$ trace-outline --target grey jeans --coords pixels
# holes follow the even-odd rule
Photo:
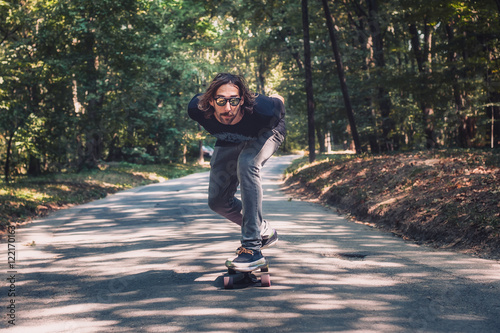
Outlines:
[[[263,197],[260,172],[265,163],[276,151],[284,140],[283,136],[274,129],[261,134],[257,139],[230,146],[216,146],[210,162],[211,166],[209,186],[209,195],[208,204],[213,211],[241,226],[241,243],[243,247],[253,250],[259,250],[261,246],[262,236],[266,234],[269,227],[267,222],[262,219],[262,197]],[[240,187],[241,200],[235,197],[238,186]]]

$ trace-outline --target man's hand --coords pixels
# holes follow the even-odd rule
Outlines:
[[[283,105],[285,102],[285,101],[283,97],[277,94],[273,94],[268,97],[275,98],[276,98],[282,101]]]

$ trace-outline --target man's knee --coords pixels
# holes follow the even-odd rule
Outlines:
[[[217,196],[209,196],[208,201],[208,205],[211,210],[219,214],[223,214],[229,209],[229,205],[227,201],[227,200]]]
[[[221,204],[219,199],[218,201],[216,197],[209,197],[208,200],[208,205],[211,210],[216,212],[220,210],[221,208]]]
[[[244,181],[245,177],[254,177],[259,175],[261,168],[261,166],[257,165],[255,165],[254,161],[250,160],[249,160],[241,163],[240,163],[238,172],[239,172],[240,181]]]

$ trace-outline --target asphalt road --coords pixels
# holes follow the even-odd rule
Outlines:
[[[58,212],[50,217],[17,229],[11,237],[10,249],[15,248],[15,264],[8,268],[8,244],[3,244],[1,299],[2,319],[0,326],[13,332],[344,332],[500,332],[500,265],[498,261],[480,259],[447,251],[439,251],[415,245],[365,225],[354,223],[316,204],[289,199],[280,189],[280,174],[294,157],[273,157],[264,168],[264,215],[279,232],[280,240],[277,246],[263,252],[271,261],[270,271],[273,285],[269,288],[253,287],[231,290],[223,289],[224,262],[239,246],[239,228],[212,213],[206,205],[208,172],[125,191],[91,203]],[[9,315],[15,315],[15,326],[8,323]]]

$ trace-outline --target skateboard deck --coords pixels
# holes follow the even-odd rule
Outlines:
[[[252,271],[248,272],[244,272],[238,271],[233,268],[228,268],[227,275],[224,276],[224,289],[233,289],[236,287],[242,287],[254,285],[259,285],[262,287],[270,287],[271,283],[270,274],[268,273],[269,269],[268,265],[259,267]],[[252,273],[260,269],[260,279]]]

